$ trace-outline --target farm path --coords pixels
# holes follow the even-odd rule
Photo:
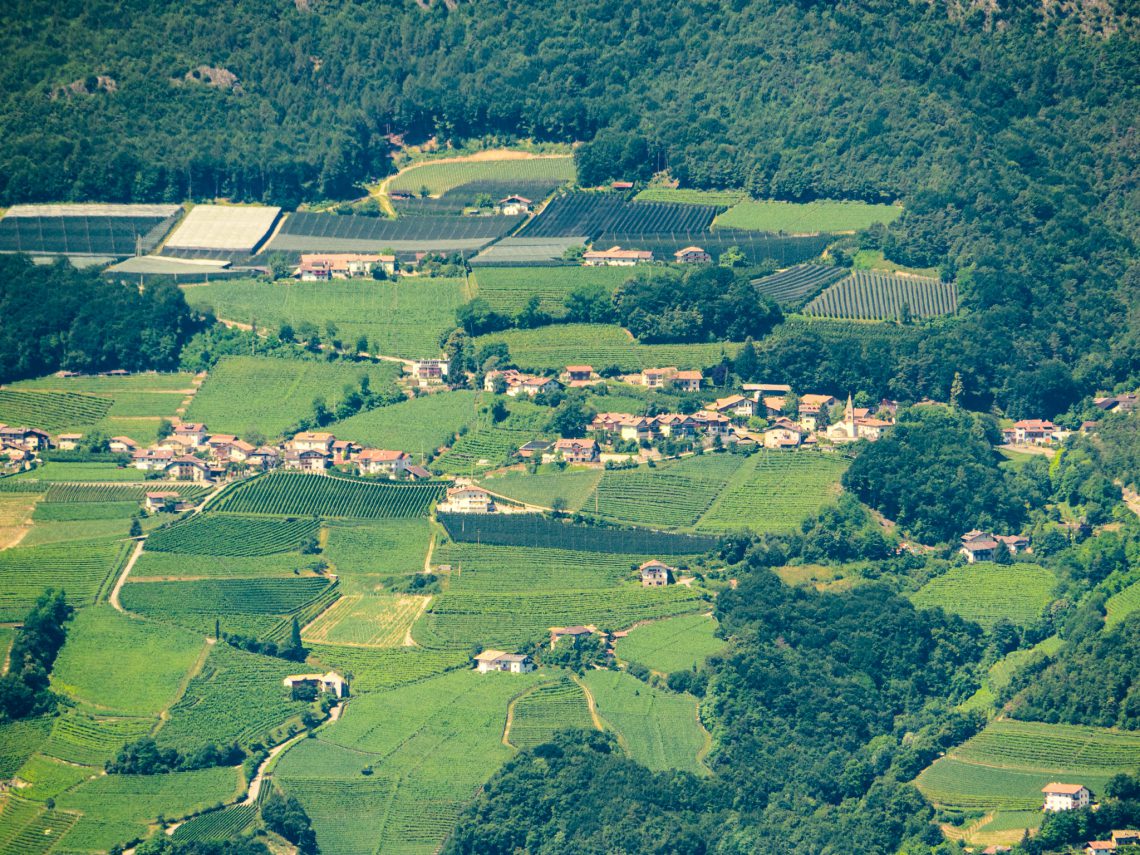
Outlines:
[[[252,805],[257,801],[268,768],[273,760],[289,747],[307,736],[307,732],[303,731],[271,749],[258,768],[250,783],[245,799],[236,803],[240,805]],[[340,705],[333,708],[330,720],[335,720],[332,715],[339,716]]]
[[[120,592],[136,562],[143,551],[145,543],[145,538],[141,538],[136,541],[134,549],[110,594],[109,601],[113,608],[121,613],[127,614],[125,610],[122,606],[120,599]]]
[[[1135,515],[1140,516],[1140,494],[1130,488],[1122,486],[1122,497],[1124,502],[1127,506]]]
[[[423,573],[430,573],[431,569],[431,561],[436,544],[436,534],[434,531],[430,537],[428,549],[425,557],[423,569]]]
[[[425,613],[433,598],[431,595],[423,598],[421,605],[416,615],[409,625],[403,640],[403,646],[408,647],[419,647],[412,634],[412,628],[415,624]]]
[[[596,729],[603,732],[605,729],[604,724],[597,711],[595,699],[585,682],[576,674],[571,673],[571,678],[582,690],[586,698],[590,715]]]

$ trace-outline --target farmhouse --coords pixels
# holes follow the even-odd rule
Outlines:
[[[360,473],[370,475],[386,475],[394,477],[407,471],[412,462],[411,456],[403,451],[379,449],[365,449],[356,456],[356,464]]]
[[[236,435],[222,434],[216,434],[209,437],[206,442],[211,458],[215,460],[219,460],[228,459],[230,452],[230,448],[238,439]]]
[[[998,543],[992,534],[974,530],[965,534],[960,538],[961,542],[959,553],[966,557],[967,563],[971,564],[981,561],[988,561],[993,559]]]
[[[677,263],[682,264],[691,264],[710,263],[712,260],[710,254],[701,247],[694,246],[690,246],[679,250],[674,253],[674,257]]]
[[[696,412],[691,417],[699,430],[703,430],[709,437],[725,436],[729,433],[731,426],[731,418],[721,413],[706,410]]]
[[[528,214],[532,212],[534,203],[530,200],[524,197],[517,195],[512,195],[498,201],[497,207],[501,214],[508,216],[516,216],[522,214]]]
[[[568,463],[588,463],[595,462],[598,458],[599,451],[596,441],[592,439],[560,439],[554,445],[554,453]]]
[[[655,418],[640,416],[627,416],[623,417],[618,428],[619,435],[623,440],[640,442],[650,440],[655,436],[657,425]]]
[[[571,386],[587,385],[598,379],[591,365],[567,365],[561,377],[562,380]]]
[[[162,471],[174,460],[175,454],[173,450],[158,448],[148,448],[134,451],[131,455],[133,468],[143,471]]]
[[[201,483],[211,483],[214,479],[209,467],[203,460],[190,456],[183,456],[174,458],[165,468],[165,474],[168,479],[189,481]]]
[[[530,459],[534,457],[540,458],[551,449],[553,445],[550,441],[540,440],[535,440],[527,443],[520,447],[517,453],[520,458],[525,459]]]
[[[114,453],[132,453],[139,448],[138,444],[132,438],[125,436],[117,436],[111,438],[108,445],[110,451]]]
[[[506,385],[505,394],[511,397],[516,397],[521,394],[533,397],[540,393],[549,393],[557,389],[560,385],[557,380],[541,376],[524,374],[514,369],[487,372],[484,382],[484,391],[494,392],[497,380],[501,378]]]
[[[755,415],[755,402],[740,395],[733,395],[705,405],[706,410],[738,418],[747,418]]]
[[[493,513],[496,509],[494,497],[487,490],[474,486],[456,486],[447,489],[444,503],[440,506],[440,510],[456,513]]]
[[[281,456],[279,451],[275,448],[267,446],[262,446],[255,449],[247,458],[247,462],[250,466],[266,470],[275,468],[280,465]]]
[[[1020,420],[1014,424],[1014,441],[1018,444],[1028,444],[1041,445],[1051,442],[1053,433],[1058,429],[1052,421],[1036,419]]]
[[[894,422],[872,417],[867,417],[863,418],[856,418],[855,422],[859,439],[866,439],[870,441],[874,441],[879,440],[885,430],[893,426]]]
[[[330,455],[335,438],[333,434],[326,432],[300,432],[295,435],[291,442],[291,449],[298,452],[309,451],[318,451]]]
[[[441,383],[448,374],[449,361],[440,359],[424,359],[412,361],[411,372],[412,377],[421,387],[429,385]]]
[[[1086,845],[1084,852],[1088,855],[1103,855],[1103,853],[1115,853],[1118,847],[1116,843],[1111,840],[1105,841],[1089,841]]]
[[[174,430],[172,436],[182,441],[182,444],[195,449],[205,442],[207,434],[206,425],[202,423],[187,423],[183,422],[174,426]]]
[[[301,686],[310,686],[321,692],[327,692],[337,698],[347,697],[349,690],[349,686],[347,682],[341,675],[334,671],[323,674],[308,674],[292,675],[284,678],[283,685],[294,690]]]
[[[302,451],[288,450],[284,453],[283,460],[284,468],[308,472],[324,472],[329,466],[331,461],[328,453],[316,450],[306,450]]]
[[[799,423],[810,431],[816,431],[819,425],[821,412],[825,412],[837,403],[836,399],[830,395],[808,394],[801,397],[799,407]]]
[[[559,627],[552,627],[550,630],[550,648],[554,649],[560,640],[567,637],[571,638],[576,642],[579,638],[591,635],[596,631],[596,627],[576,625],[577,626]]]
[[[1140,395],[1132,393],[1127,393],[1118,395],[1106,397],[1099,397],[1094,400],[1094,405],[1100,409],[1107,412],[1111,411],[1128,413],[1140,409]]]
[[[702,372],[695,370],[683,370],[678,372],[672,377],[672,381],[675,388],[688,392],[698,392],[700,389],[703,378]]]
[[[487,649],[478,654],[474,658],[476,665],[476,669],[480,674],[495,671],[513,673],[527,673],[535,670],[535,665],[529,656],[522,654],[510,654],[499,650]]]
[[[803,430],[797,424],[786,418],[780,418],[763,432],[764,447],[771,449],[794,448],[801,444],[803,437]]]
[[[156,491],[145,493],[144,507],[149,512],[181,512],[193,506],[191,502],[181,498],[180,493],[167,491]]]
[[[1131,845],[1140,845],[1140,830],[1131,829],[1125,830],[1113,830],[1110,835],[1111,841],[1118,846]]]
[[[674,568],[656,560],[651,560],[642,564],[639,568],[639,577],[643,587],[657,587],[666,586],[674,580]]]
[[[644,369],[641,374],[641,385],[652,389],[665,387],[668,381],[672,379],[678,372],[677,367]]]
[[[74,450],[78,447],[78,443],[82,440],[84,434],[78,433],[64,433],[57,436],[57,447],[61,450]]]
[[[378,268],[391,275],[395,270],[395,255],[361,254],[302,254],[300,264],[294,275],[304,281],[328,281],[334,279],[371,278]]]
[[[641,263],[653,262],[653,255],[652,251],[624,250],[619,246],[614,246],[607,250],[601,251],[587,251],[582,256],[584,266],[634,266]]]
[[[656,417],[657,428],[662,436],[674,438],[687,438],[695,435],[697,428],[697,423],[693,417],[681,414],[661,414]]]
[[[243,440],[238,439],[229,445],[228,452],[228,457],[230,462],[239,463],[244,463],[248,461],[250,455],[256,451],[255,446]]]
[[[1090,802],[1090,791],[1082,784],[1050,783],[1041,790],[1045,795],[1043,810],[1047,812],[1057,812],[1087,807]]]

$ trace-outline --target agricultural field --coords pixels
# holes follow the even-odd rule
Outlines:
[[[309,567],[323,557],[319,555],[302,555],[298,553],[277,553],[266,556],[238,557],[227,556],[221,561],[218,556],[144,551],[135,564],[130,577],[132,582],[159,581],[178,579],[215,578],[283,577],[310,576],[313,572]]]
[[[126,558],[130,544],[110,539],[74,540],[65,543],[18,547],[0,551],[0,621],[16,621],[22,619],[46,587],[64,588],[69,604],[78,607],[92,605],[112,575]]]
[[[550,417],[550,411],[525,401],[512,401],[508,399],[508,417],[501,422],[495,424],[486,413],[481,413],[464,435],[458,438],[448,451],[432,463],[433,469],[446,473],[467,475],[504,464],[515,449],[545,435],[545,426]]]
[[[695,555],[715,548],[718,540],[713,537],[663,532],[646,528],[607,528],[563,522],[538,514],[496,515],[482,515],[437,513],[437,517],[444,526],[450,538],[456,541],[524,547],[531,549],[544,548],[565,549],[585,552],[661,556]]]
[[[564,675],[555,682],[537,686],[514,701],[512,718],[505,738],[515,747],[523,750],[532,748],[550,740],[557,731],[568,729],[580,729],[591,730],[595,728],[582,687]]]
[[[27,532],[37,512],[36,503],[40,497],[35,493],[0,493],[0,549],[5,549],[18,544]]]
[[[367,446],[405,451],[414,455],[427,455],[452,442],[459,430],[477,419],[477,409],[483,393],[467,390],[457,390],[418,397],[356,415],[335,424],[335,431],[338,437],[355,441]]]
[[[47,716],[20,720],[8,721],[0,724],[0,778],[10,779],[27,760],[40,749],[52,731],[53,719]],[[2,814],[0,814],[0,825],[2,825]]]
[[[11,425],[27,425],[50,431],[57,431],[62,428],[91,425],[103,419],[111,409],[112,401],[107,398],[69,392],[31,391],[8,389],[0,389],[0,422]]]
[[[14,480],[24,480],[44,482],[142,482],[146,480],[145,473],[132,467],[124,467],[112,462],[108,463],[98,462],[67,462],[49,461],[36,468],[14,476]]]
[[[521,502],[548,508],[558,499],[565,501],[565,510],[578,511],[591,496],[602,476],[602,470],[590,470],[529,474],[525,472],[512,472],[483,480],[480,485],[488,490]]]
[[[676,671],[686,670],[702,665],[706,658],[724,649],[726,642],[715,636],[717,621],[710,616],[701,614],[683,616],[652,622],[634,629],[616,643],[616,653],[620,659],[641,664],[655,671],[666,674]]]
[[[1137,581],[1110,597],[1105,604],[1106,613],[1105,622],[1105,628],[1114,627],[1131,614],[1140,608],[1140,581]]]
[[[623,672],[617,671],[590,671],[582,678],[594,698],[597,712],[608,729],[615,732],[621,745],[632,759],[655,771],[680,770],[700,775],[709,773],[700,758],[710,738],[700,723],[697,700],[690,695],[675,693],[652,687]]]
[[[44,855],[73,827],[77,820],[76,814],[55,810],[46,810],[39,804],[11,794],[0,805],[0,853],[7,855]]]
[[[740,345],[736,343],[644,344],[636,341],[629,332],[616,325],[564,324],[534,329],[515,329],[479,336],[473,342],[476,348],[499,342],[507,344],[512,360],[524,370],[560,370],[569,364],[590,364],[597,370],[612,366],[626,372],[668,365],[683,368],[703,369],[720,361],[723,355],[733,359]]]
[[[295,614],[302,623],[308,606],[331,599],[331,583],[325,577],[302,577],[298,578],[259,578],[148,582],[129,580],[119,593],[123,607],[129,611],[159,621],[167,621],[204,633],[212,633],[217,620],[224,631],[276,640],[287,637],[289,619]]]
[[[875,223],[889,224],[903,213],[900,206],[859,202],[827,201],[797,203],[766,200],[746,200],[736,205],[716,218],[714,229],[738,229],[797,234],[833,233],[849,232],[864,229]]]
[[[1035,622],[1051,599],[1051,593],[1058,580],[1051,571],[1034,564],[999,565],[990,563],[977,563],[952,568],[942,576],[934,578],[911,596],[912,602],[919,608],[939,607],[990,628],[999,620],[1004,618],[1024,627]]]
[[[103,714],[150,716],[159,714],[175,700],[184,679],[203,651],[206,642],[202,636],[177,628],[124,615],[107,606],[79,611],[69,627],[69,639],[60,654],[52,673],[52,688],[72,698],[88,711]]]
[[[477,790],[514,752],[502,742],[509,700],[545,679],[541,675],[477,674],[469,668],[403,687],[356,698],[336,725],[320,731],[315,739],[302,740],[283,755],[274,772],[275,783],[300,800],[313,821],[319,847],[324,855],[368,855],[375,852],[428,855],[438,850],[460,812],[474,796]],[[346,823],[344,818],[366,813],[375,820],[369,823]]]
[[[793,304],[800,303],[820,290],[846,276],[848,271],[843,268],[814,264],[803,264],[794,266],[762,278],[753,280],[752,284],[764,295],[781,304]]]
[[[231,355],[220,360],[195,397],[186,414],[186,420],[204,422],[212,432],[224,432],[241,435],[256,431],[270,437],[276,436],[303,416],[311,415],[313,399],[320,397],[325,399],[330,408],[335,407],[345,385],[359,386],[361,377],[367,375],[374,391],[393,385],[398,369],[392,364],[369,365]]]
[[[729,208],[742,202],[748,196],[744,191],[722,190],[677,189],[665,187],[647,187],[634,197],[634,202],[657,202],[713,206]]]
[[[178,205],[69,205],[65,206],[14,206],[0,220],[0,251],[36,254],[82,256],[125,256],[152,250],[169,228],[180,209]]]
[[[431,504],[443,493],[443,483],[412,484],[368,482],[337,477],[285,472],[274,472],[238,485],[211,506],[214,510],[238,514],[255,514],[289,516],[318,516],[326,518],[380,519],[425,516]]]
[[[861,249],[856,252],[852,259],[852,265],[857,270],[872,270],[890,273],[901,273],[936,279],[939,275],[938,267],[920,268],[906,266],[887,260],[882,250]]]
[[[716,262],[729,249],[737,249],[750,264],[759,264],[771,259],[780,269],[818,258],[832,240],[828,235],[790,236],[734,229],[719,229],[715,231],[681,231],[664,234],[649,235],[638,232],[606,232],[597,236],[594,242],[595,247],[607,247],[618,245],[624,248],[652,251],[657,261],[672,261],[674,252],[684,247],[695,245],[705,249]]]
[[[393,281],[341,280],[326,282],[289,281],[269,283],[241,280],[184,288],[188,302],[195,308],[211,307],[218,317],[257,325],[274,333],[286,322],[296,330],[305,322],[317,326],[322,342],[327,340],[326,325],[330,320],[337,326],[337,338],[352,349],[362,335],[368,339],[368,352],[410,358],[434,357],[438,355],[440,335],[455,326],[455,310],[467,299],[463,279],[415,277]],[[339,390],[344,382],[330,382],[326,395],[333,389]]]
[[[374,252],[385,250],[406,256],[417,251],[472,252],[516,228],[523,220],[522,216],[443,217],[437,216],[407,216],[396,219],[376,217],[306,212],[288,214],[279,231],[274,235],[264,249],[265,253],[289,253],[294,257],[304,252]]]
[[[112,757],[122,745],[146,736],[158,721],[154,718],[142,716],[136,717],[108,717],[104,715],[72,711],[57,718],[48,740],[43,745],[41,751],[43,755],[73,764],[99,766]]]
[[[802,520],[836,498],[841,491],[840,480],[850,461],[840,455],[809,452],[759,451],[751,456],[735,473],[724,490],[696,524],[699,531],[718,532],[747,529],[757,532],[786,532],[798,529]]]
[[[726,454],[706,454],[668,463],[662,463],[653,468],[639,467],[635,469],[606,471],[596,489],[596,507],[600,515],[620,520],[663,527],[685,527],[694,525],[729,483],[737,469],[750,461],[742,456]],[[595,504],[592,499],[587,501],[587,509],[592,510]]]
[[[366,523],[335,523],[327,527],[327,540],[321,557],[332,565],[330,572],[336,573],[344,594],[372,593],[390,579],[423,571],[432,531],[429,521],[421,518],[371,521]]]
[[[566,179],[557,177],[537,177],[539,178],[480,179],[469,181],[449,189],[437,196],[415,196],[411,198],[399,198],[390,200],[398,217],[453,216],[461,214],[466,210],[478,206],[481,197],[489,197],[493,203],[510,195],[520,195],[537,203],[549,196]],[[482,210],[484,214],[489,213],[485,205]]]
[[[963,809],[1030,810],[1041,807],[1041,788],[1049,782],[1080,780],[1096,794],[1102,793],[1107,780],[1115,773],[1134,770],[1140,762],[1140,735],[1096,728],[1002,720],[990,722],[983,731],[924,770],[915,782],[923,794],[936,805]]]
[[[286,737],[285,727],[310,706],[306,703],[292,700],[289,691],[282,682],[286,676],[307,670],[304,665],[236,649],[225,643],[220,642],[211,646],[202,668],[186,686],[185,693],[170,710],[170,717],[157,732],[156,739],[160,745],[175,747],[183,751],[193,751],[207,743],[226,744],[233,742],[248,746],[254,743],[275,744]]]
[[[435,562],[451,564],[448,591],[458,593],[490,593],[534,590],[561,591],[579,591],[609,589],[634,579],[636,567],[647,560],[647,555],[611,554],[561,549],[504,546],[470,543],[450,543],[438,547],[433,558]]]
[[[306,643],[341,645],[375,648],[403,647],[413,623],[430,601],[429,597],[378,593],[345,595],[305,628],[302,637]]]
[[[586,236],[595,241],[605,233],[618,232],[636,235],[668,235],[678,233],[707,232],[718,214],[724,210],[723,206],[666,203],[662,202],[629,202],[622,195],[608,192],[574,192],[556,196],[537,217],[527,223],[519,233],[520,237],[537,238],[572,236]]]
[[[121,502],[39,503],[32,515],[32,520],[37,523],[46,522],[78,522],[92,520],[119,519],[128,519],[139,511],[139,503],[131,501]]]
[[[229,841],[237,838],[254,824],[258,817],[257,806],[252,804],[232,806],[219,811],[214,811],[194,818],[178,826],[170,837],[173,841],[180,843],[195,841]]]
[[[633,275],[628,269],[605,267],[516,267],[512,268],[483,268],[472,274],[474,296],[484,299],[496,311],[510,315],[518,315],[532,295],[540,297],[540,309],[556,317],[564,317],[566,313],[565,301],[568,295],[576,289],[586,286],[598,286],[613,292]]]
[[[355,695],[395,688],[419,682],[453,670],[470,668],[469,651],[435,651],[417,647],[378,648],[314,645],[313,652],[322,667],[355,674],[352,686]]]
[[[945,283],[932,279],[875,272],[856,271],[850,276],[830,286],[806,306],[803,311],[807,316],[846,320],[883,321],[902,318],[905,314],[914,318],[923,319],[955,314],[957,310],[957,291],[955,283]]]
[[[564,183],[575,181],[576,173],[573,157],[568,155],[537,157],[513,157],[499,160],[487,159],[416,164],[404,169],[387,183],[387,192],[401,192],[419,195],[424,187],[431,196],[438,196],[450,190],[472,182],[492,181],[507,184],[516,181],[526,182],[549,181]]]
[[[13,389],[64,392],[108,397],[115,399],[123,395],[133,395],[143,393],[174,393],[189,394],[193,392],[195,375],[187,372],[173,372],[167,373],[145,372],[126,375],[79,375],[67,377],[47,376],[39,378],[18,381],[7,386]]]
[[[320,524],[312,518],[283,520],[207,513],[153,532],[146,541],[147,551],[242,557],[261,556],[294,551],[306,540],[318,536]]]

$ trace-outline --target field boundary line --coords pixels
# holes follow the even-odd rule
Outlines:
[[[154,736],[170,718],[170,711],[184,696],[189,686],[190,682],[202,672],[210,651],[212,650],[215,644],[215,639],[205,637],[197,658],[183,677],[170,703],[160,711],[157,722],[150,733]]]
[[[125,614],[127,613],[121,604],[120,593],[131,571],[144,549],[145,543],[145,538],[140,538],[136,544],[122,571],[119,575],[111,592],[109,598],[110,605],[119,612]]]
[[[603,732],[605,731],[603,720],[599,715],[596,708],[596,703],[591,691],[585,683],[577,674],[571,673],[569,678],[581,688],[585,696],[590,715],[596,729]]]

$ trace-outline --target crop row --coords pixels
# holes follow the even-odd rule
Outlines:
[[[224,556],[262,556],[295,550],[306,538],[314,537],[319,529],[319,523],[313,519],[290,519],[282,520],[213,514],[201,514],[171,527],[154,532],[147,540],[146,548],[150,551],[200,554]]]
[[[83,503],[138,502],[142,500],[146,492],[154,487],[129,484],[81,484],[62,482],[47,482],[30,479],[8,479],[0,479],[0,492],[33,493],[43,493],[45,503]],[[162,485],[162,490],[177,492],[183,497],[192,499],[202,494],[202,488],[172,483]]]
[[[56,718],[50,737],[41,749],[44,754],[69,763],[87,765],[100,765],[106,760],[111,758],[121,745],[144,736],[156,722],[146,718],[98,718],[76,712]]]
[[[0,620],[13,621],[22,619],[45,588],[52,587],[65,590],[70,605],[83,606],[92,604],[110,576],[120,565],[129,547],[128,543],[105,539],[9,549],[0,552],[0,578],[5,579],[0,594]]]
[[[106,416],[112,404],[111,399],[91,395],[67,392],[31,391],[20,391],[9,389],[0,389],[0,421],[7,424],[27,425],[50,431],[64,428],[88,425],[98,421]]]
[[[323,577],[300,577],[294,578],[220,579],[164,582],[129,582],[121,591],[122,602],[128,610],[157,615],[202,614],[212,616],[223,616],[235,614],[284,615],[293,613],[324,592],[331,583]]]
[[[627,269],[604,267],[559,267],[545,268],[521,267],[507,268],[495,267],[478,270],[473,276],[477,289],[477,296],[487,301],[495,311],[517,314],[532,296],[539,296],[541,309],[558,317],[564,316],[566,312],[565,302],[568,295],[576,289],[589,286],[600,286],[612,292],[632,275]]]
[[[389,182],[388,191],[419,194],[424,187],[433,195],[443,194],[455,188],[478,187],[487,181],[513,186],[517,183],[531,184],[541,182],[552,186],[574,180],[576,174],[573,157],[567,155],[503,160],[429,162],[407,168]],[[524,192],[516,187],[501,194]]]
[[[691,526],[709,507],[726,485],[743,458],[726,455],[705,455],[675,464],[649,469],[607,471],[596,488],[597,513],[619,519],[668,526]],[[588,500],[586,510],[592,509]]]
[[[589,192],[565,193],[553,199],[539,215],[525,226],[520,235],[526,237],[584,236],[593,239],[606,232],[622,232],[634,234],[657,234],[675,232],[707,232],[717,214],[725,209],[716,206],[646,202],[630,202],[618,194]]]
[[[1110,597],[1105,603],[1106,615],[1105,621],[1106,627],[1113,627],[1129,615],[1140,609],[1140,582],[1136,582]]]
[[[136,254],[141,240],[142,251],[148,252],[155,247],[165,230],[167,221],[163,217],[109,216],[9,216],[0,219],[0,251],[98,256],[123,256]]]
[[[849,277],[831,286],[805,307],[804,314],[819,317],[864,320],[886,320],[900,318],[906,315],[916,318],[929,318],[957,312],[956,285],[925,278],[896,276],[889,274],[857,271]]]
[[[996,720],[953,753],[959,759],[996,766],[1011,766],[1048,770],[1081,768],[1104,771],[1140,766],[1140,735],[1090,727],[1061,725],[1009,720]]]
[[[18,824],[9,825],[4,817],[0,817],[3,830],[0,830],[0,855],[38,855],[49,852],[56,844],[79,820],[78,814],[51,809],[42,812],[38,812]]]
[[[632,569],[648,558],[638,555],[573,551],[561,549],[489,545],[470,543],[452,543],[438,547],[433,556],[434,562],[451,564],[449,590],[455,592],[493,592],[547,590],[571,590],[606,589],[633,578]]]
[[[531,748],[548,741],[558,730],[574,728],[594,729],[582,688],[565,676],[557,682],[540,686],[527,693],[516,701],[511,725],[507,737],[511,744],[523,750]]]
[[[1015,564],[1006,566],[993,564],[976,564],[949,569],[944,575],[934,578],[911,597],[915,605],[923,608],[940,607],[991,628],[999,619],[1007,619],[1019,625],[1028,625],[1036,620],[1050,599],[1051,591],[1057,583],[1056,576],[1049,570],[1033,564]]]
[[[451,448],[432,464],[439,470],[447,473],[466,474],[502,465],[513,451],[537,437],[535,431],[524,429],[513,429],[502,426],[483,426],[459,438]]]
[[[257,806],[252,804],[231,806],[219,811],[213,811],[194,818],[178,826],[172,835],[172,839],[177,842],[202,841],[226,841],[235,839],[253,824],[257,818]]]
[[[529,549],[548,548],[580,552],[649,555],[691,555],[705,552],[715,547],[715,538],[683,535],[636,528],[605,528],[565,523],[537,514],[495,515],[441,514],[437,515],[454,541],[524,547]]]
[[[847,271],[843,268],[812,264],[801,264],[753,281],[752,284],[764,295],[780,303],[796,303],[806,298],[821,288],[831,284],[844,277]]]
[[[432,503],[442,494],[445,485],[437,483],[407,485],[371,483],[326,476],[279,472],[267,475],[238,486],[220,500],[216,510],[236,513],[371,519],[409,517],[426,515]]]
[[[442,651],[413,647],[374,649],[315,645],[311,648],[323,666],[343,671],[351,671],[355,676],[353,687],[360,693],[372,692],[416,683],[451,670],[468,667],[467,651]]]
[[[491,239],[510,232],[521,221],[520,217],[493,216],[481,217],[402,217],[394,220],[382,217],[352,216],[299,212],[288,215],[278,234],[270,244],[270,249],[287,250],[322,249],[322,239],[370,241],[382,249],[385,241],[424,241],[474,238]]]

